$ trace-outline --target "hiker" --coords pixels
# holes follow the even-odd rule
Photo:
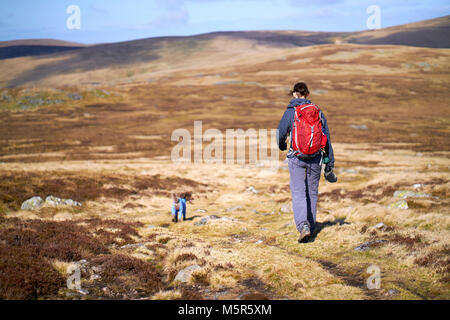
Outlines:
[[[186,202],[192,203],[193,198],[191,192],[183,192],[185,193],[181,193],[179,197],[177,195],[173,193],[172,195],[174,200],[172,204],[171,211],[172,217],[173,215],[172,221],[176,223],[183,218],[183,221],[187,220],[186,219],[186,208],[187,210]]]
[[[289,133],[290,139],[290,147],[287,155],[290,178],[290,185],[292,197],[292,205],[296,227],[300,234],[298,242],[303,244],[308,241],[316,226],[316,214],[318,195],[318,189],[322,165],[325,162],[324,177],[329,182],[336,182],[337,178],[333,171],[334,163],[334,156],[330,138],[330,134],[326,118],[319,108],[308,99],[310,93],[306,84],[300,82],[295,84],[294,89],[290,92],[294,98],[290,102],[278,126],[278,147],[282,151],[287,150],[286,138]]]

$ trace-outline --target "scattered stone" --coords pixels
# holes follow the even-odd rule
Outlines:
[[[72,206],[82,206],[82,204],[78,202],[71,199],[63,199],[50,195],[45,199],[45,203],[48,205],[53,206],[65,206],[63,205]]]
[[[100,266],[94,266],[90,269],[95,273],[99,273],[103,271],[103,268]]]
[[[109,96],[111,93],[105,90],[102,89],[94,91],[94,95],[98,97],[102,97]]]
[[[78,202],[71,199],[63,199],[63,203],[64,205],[73,206],[82,206],[82,204]]]
[[[12,99],[12,97],[6,94],[2,94],[1,100],[4,101],[6,101],[8,104]]]
[[[36,210],[41,208],[43,203],[43,199],[40,197],[38,195],[27,200],[22,203],[21,208],[23,210]]]
[[[180,271],[179,271],[174,280],[177,281],[184,282],[182,283],[188,282],[193,272],[201,268],[198,264],[196,264],[187,267]]]
[[[281,212],[286,213],[292,213],[293,211],[292,207],[292,203],[287,203],[283,205],[280,209]]]
[[[316,95],[320,95],[327,94],[328,92],[328,90],[316,89],[318,90],[312,90],[311,93]]]
[[[263,240],[259,240],[255,242],[258,244],[263,243]]]
[[[23,110],[28,110],[33,108],[33,106],[27,105],[19,105],[20,109]]]
[[[197,209],[196,212],[202,213],[206,213],[208,211],[204,209]]]
[[[355,251],[365,251],[369,250],[371,246],[382,243],[387,242],[387,240],[377,240],[373,241],[369,241],[364,243],[360,245],[355,248]]]
[[[413,188],[416,189],[420,188],[424,186],[423,184],[415,184],[414,183]]]
[[[235,207],[231,207],[226,210],[227,212],[231,212],[244,208],[241,206],[233,206]]]
[[[402,200],[398,201],[394,203],[389,205],[388,208],[396,208],[400,209],[405,210],[409,208],[408,205],[407,201],[405,200]]]
[[[68,93],[67,95],[70,99],[75,100],[82,100],[83,98],[82,96],[77,93]]]
[[[247,188],[246,191],[247,192],[251,192],[255,194],[256,194],[260,191],[256,190],[253,186],[251,186]]]
[[[25,96],[24,99],[25,101],[21,103],[24,103],[28,105],[35,106],[39,106],[44,104],[45,102],[41,97],[37,97]]]
[[[388,292],[387,292],[389,296],[393,296],[398,294],[401,292],[396,289],[389,289]]]
[[[221,219],[221,218],[215,215],[211,215],[209,216],[203,217],[201,220],[193,224],[196,226],[201,226],[207,224],[209,220],[214,220]]]
[[[154,225],[149,225],[148,224],[147,229],[152,229],[157,227]]]
[[[432,195],[421,192],[416,192],[404,190],[397,190],[399,191],[395,191],[393,196],[399,198],[406,199],[410,197],[417,198],[430,198],[431,196]]]
[[[77,290],[77,292],[83,295],[85,295],[89,294],[89,291],[85,289],[81,289]]]
[[[368,127],[365,125],[357,125],[354,124],[350,125],[351,128],[361,130],[368,130]]]
[[[97,274],[93,274],[90,276],[90,280],[92,280],[90,281],[97,280],[101,279],[101,276]]]
[[[146,243],[136,243],[134,244],[130,244],[124,245],[119,248],[123,249],[134,248],[142,247],[146,245]]]
[[[388,230],[389,227],[382,222],[379,223],[374,226],[374,228],[379,230],[384,231]]]
[[[220,217],[215,215],[212,215],[204,217],[199,221],[194,223],[195,226],[201,226],[207,224],[209,220],[214,220],[231,221],[237,221],[239,220],[225,217]]]

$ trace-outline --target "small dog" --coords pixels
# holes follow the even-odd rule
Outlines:
[[[177,223],[179,219],[183,218],[183,221],[186,220],[187,202],[191,203],[194,199],[191,192],[184,192],[178,194],[172,193],[173,201],[171,209],[172,219],[173,222]]]

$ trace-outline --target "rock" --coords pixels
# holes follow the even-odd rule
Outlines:
[[[75,263],[77,264],[84,265],[88,264],[88,261],[84,259],[81,260]]]
[[[235,207],[231,207],[225,210],[228,212],[231,212],[244,208],[241,206],[233,206]]]
[[[320,95],[327,94],[328,92],[328,90],[316,89],[318,90],[312,90],[311,93],[315,95]]]
[[[75,100],[82,100],[83,98],[82,96],[76,93],[68,93],[67,95],[70,99]]]
[[[23,210],[36,210],[41,208],[43,204],[43,200],[40,196],[36,196],[29,199],[22,203],[21,208]]]
[[[77,292],[83,295],[85,295],[89,294],[89,291],[88,291],[84,289],[80,289],[78,290],[77,291]]]
[[[210,219],[211,220],[223,219],[215,215],[211,215],[209,216],[203,217],[201,220],[193,224],[196,226],[201,226],[207,224],[207,223]]]
[[[146,243],[137,243],[133,244],[130,244],[124,245],[120,247],[121,249],[136,248],[145,246]]]
[[[246,191],[247,192],[251,192],[255,194],[256,194],[260,191],[256,190],[253,186],[251,186],[247,188]]]
[[[55,197],[51,195],[47,197],[46,196],[45,203],[49,205],[54,206],[62,205],[63,203],[62,199]]]
[[[78,202],[71,199],[63,199],[63,203],[64,205],[73,206],[82,206],[82,204]]]
[[[95,273],[99,273],[103,271],[103,268],[100,266],[94,266],[90,269]]]
[[[399,198],[406,199],[410,197],[417,198],[430,198],[431,196],[432,195],[421,192],[416,192],[404,190],[397,190],[399,191],[395,191],[393,196]]]
[[[351,128],[361,130],[368,130],[368,127],[365,125],[357,125],[354,124],[350,125]]]
[[[46,196],[45,202],[47,205],[54,206],[65,206],[63,205],[72,206],[82,206],[82,204],[78,202],[71,199],[62,199],[51,195],[47,197]]]
[[[24,99],[26,104],[28,105],[35,106],[39,106],[44,104],[44,100],[40,97],[25,96]]]
[[[197,264],[184,268],[183,270],[179,271],[174,280],[177,281],[184,282],[182,283],[188,282],[193,272],[201,268],[198,264]]]
[[[293,211],[292,207],[292,203],[287,203],[283,205],[280,209],[281,212],[286,213],[292,213]]]
[[[206,213],[208,211],[204,209],[197,209],[196,212],[202,213]]]
[[[382,231],[386,231],[388,228],[388,226],[387,226],[382,222],[379,223],[374,226],[374,228]]]
[[[6,101],[8,104],[12,99],[12,97],[6,94],[2,94],[1,100],[4,101]]]
[[[423,184],[415,184],[414,183],[413,188],[416,189],[420,188],[424,186]]]
[[[400,293],[398,290],[394,289],[389,289],[387,294],[390,296],[396,295]]]
[[[92,280],[90,281],[97,280],[101,279],[101,276],[97,274],[93,274],[90,276],[90,280]]]
[[[263,243],[263,240],[260,240],[256,241],[257,244],[259,244]]]
[[[400,209],[405,210],[409,208],[408,205],[407,201],[405,200],[402,200],[398,201],[394,203],[389,205],[388,208],[396,208]]]
[[[381,243],[387,242],[387,240],[377,240],[373,241],[369,241],[364,243],[360,245],[355,248],[355,251],[365,251],[369,250],[371,246]]]

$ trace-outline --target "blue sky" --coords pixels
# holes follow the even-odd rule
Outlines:
[[[164,1],[152,0],[11,0],[1,0],[0,5],[0,41],[33,38],[50,38],[85,43],[115,42],[149,37],[175,35],[189,35],[217,31],[250,30],[300,30],[323,31],[354,31],[367,29],[366,22],[370,15],[365,12],[370,5],[378,5],[381,9],[381,27],[385,27],[450,15],[450,0],[440,0],[417,1],[413,0],[259,0],[168,0]],[[69,30],[65,24],[70,15],[65,10],[71,5],[76,5],[81,9],[80,22],[80,29]]]

